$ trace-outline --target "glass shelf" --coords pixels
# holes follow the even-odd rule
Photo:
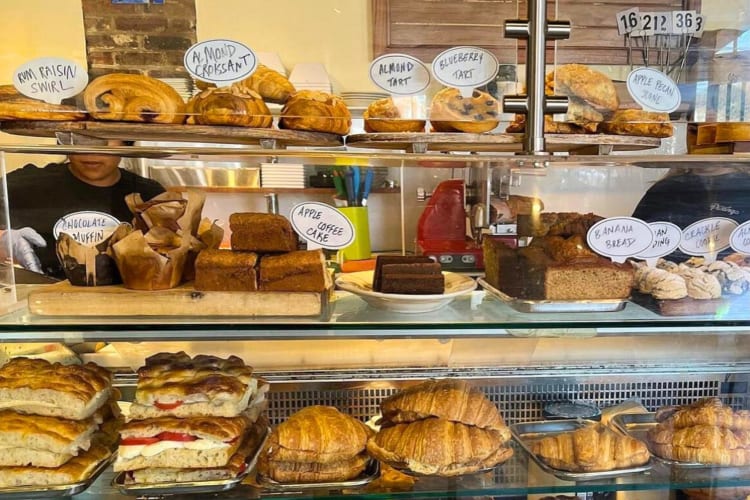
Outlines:
[[[364,499],[407,498],[445,498],[488,497],[518,495],[525,499],[528,494],[570,494],[592,492],[626,492],[624,498],[638,499],[638,491],[663,491],[666,498],[669,490],[692,488],[750,487],[750,472],[737,472],[733,475],[727,475],[719,469],[687,469],[673,468],[655,460],[653,468],[646,472],[622,476],[618,478],[575,483],[561,480],[544,472],[514,443],[515,455],[508,461],[489,472],[452,478],[420,477],[409,491],[371,491],[366,487],[338,490],[314,490],[283,493],[261,491],[250,485],[244,484],[228,492],[220,494],[216,498],[229,500],[265,497],[276,498],[344,498],[348,497]],[[76,497],[80,499],[108,499],[123,498],[108,487],[113,475],[109,470],[101,476],[89,491]]]
[[[0,318],[0,339],[7,341],[29,341],[31,335],[37,341],[50,341],[183,340],[204,340],[209,332],[212,340],[289,340],[331,338],[449,338],[462,337],[469,338],[517,336],[551,336],[640,335],[663,334],[671,330],[700,333],[750,333],[750,318],[746,309],[739,308],[717,317],[698,316],[664,317],[629,301],[622,311],[602,313],[525,313],[519,312],[478,289],[435,312],[420,314],[402,314],[374,308],[355,295],[341,291],[337,292],[329,307],[330,318],[302,317],[208,317],[202,316],[142,317],[102,317],[42,316],[30,314],[25,306]]]

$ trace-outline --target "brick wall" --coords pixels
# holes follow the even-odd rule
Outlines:
[[[81,0],[86,38],[86,46],[90,78],[113,72],[140,73],[159,78],[188,77],[183,65],[183,56],[186,49],[196,42],[196,21],[195,0],[165,0],[163,4],[112,4],[111,0]]]

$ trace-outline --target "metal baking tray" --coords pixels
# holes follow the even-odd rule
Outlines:
[[[367,464],[364,471],[358,476],[352,479],[346,481],[313,483],[280,483],[264,476],[257,475],[256,479],[257,485],[266,490],[273,492],[293,492],[302,490],[317,489],[339,489],[360,487],[365,485],[376,479],[380,473],[380,466],[378,461],[374,459],[370,459]]]
[[[730,476],[736,473],[747,474],[750,470],[750,466],[731,466],[715,464],[704,464],[696,462],[683,462],[660,457],[651,450],[651,445],[648,439],[647,434],[649,430],[655,427],[658,423],[655,419],[655,413],[632,413],[630,414],[620,414],[615,416],[611,421],[612,425],[619,431],[625,434],[645,442],[649,448],[653,457],[663,463],[677,469],[688,469],[692,471],[701,470],[721,471],[724,474]]]
[[[562,420],[542,421],[514,424],[509,426],[514,438],[531,458],[546,472],[566,481],[578,482],[593,481],[618,477],[624,475],[644,472],[650,470],[653,465],[651,461],[641,466],[598,472],[574,472],[561,470],[550,467],[546,462],[531,451],[533,441],[552,435],[574,431],[588,425],[598,425],[594,422],[578,419]]]
[[[496,298],[505,303],[517,311],[527,313],[557,313],[614,312],[622,310],[627,305],[628,299],[577,300],[562,300],[558,301],[544,300],[533,300],[514,298],[497,289],[491,285],[483,278],[479,278],[477,281],[484,289]]]
[[[416,472],[406,467],[400,467],[391,465],[392,468],[408,476],[415,477],[428,477],[433,478],[437,477],[445,479],[448,478],[454,478],[464,476],[478,475],[481,474],[494,471],[494,469],[503,464],[501,463],[493,467],[487,467],[479,469],[477,471],[465,473],[458,476],[441,476],[433,474],[425,474]]]
[[[227,491],[239,485],[255,467],[259,455],[271,431],[268,427],[256,451],[247,457],[245,470],[234,478],[215,480],[184,482],[158,483],[143,483],[129,484],[125,482],[127,472],[121,472],[113,479],[112,484],[121,494],[135,496],[149,496],[199,494],[217,493]]]
[[[67,498],[81,493],[91,486],[101,473],[108,468],[114,458],[114,453],[107,458],[101,461],[92,472],[89,477],[82,481],[70,484],[63,485],[25,486],[9,488],[0,488],[0,500],[6,500],[27,499],[32,498],[36,499]]]

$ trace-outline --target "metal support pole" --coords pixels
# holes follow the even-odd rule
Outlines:
[[[537,154],[544,153],[546,149],[544,134],[545,69],[546,11],[546,0],[528,0],[528,25],[529,35],[527,45],[526,83],[528,100],[527,105],[528,112],[526,122],[525,150],[530,154]]]

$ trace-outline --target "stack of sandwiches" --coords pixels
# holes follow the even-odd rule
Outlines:
[[[116,401],[120,394],[112,388],[110,372],[92,363],[84,365],[63,365],[39,359],[14,358],[0,369],[0,441],[2,448],[0,455],[0,487],[67,485],[86,480],[102,461],[108,458],[116,440],[119,412]]]
[[[247,457],[260,448],[268,423],[260,416],[266,405],[265,394],[268,386],[252,376],[254,370],[235,355],[225,359],[213,356],[199,355],[193,358],[182,352],[176,354],[163,352],[150,357],[139,370],[134,402],[130,408],[129,421],[121,428],[118,455],[113,468],[117,472],[126,472],[126,483],[159,483],[231,479],[244,472]]]

